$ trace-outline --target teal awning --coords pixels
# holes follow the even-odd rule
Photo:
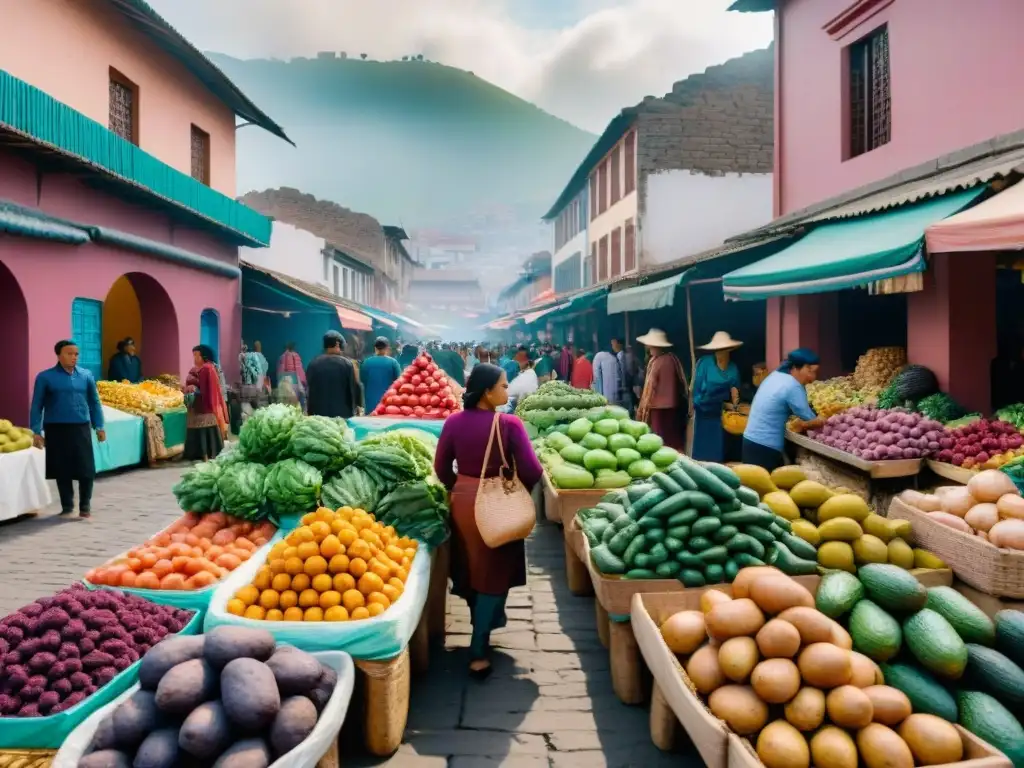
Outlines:
[[[649,283],[635,286],[608,294],[607,313],[612,314],[634,311],[654,310],[673,305],[676,290],[693,270],[685,270],[671,276]]]
[[[755,300],[778,296],[828,292],[857,287],[881,280],[922,271],[927,267],[924,252],[924,232],[928,226],[961,210],[981,194],[986,186],[976,188],[863,217],[824,223],[787,248],[769,257],[727,274],[723,278],[723,291],[727,299]]]

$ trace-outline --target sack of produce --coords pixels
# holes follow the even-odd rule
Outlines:
[[[0,690],[19,689],[19,696],[0,695],[0,749],[56,749],[83,720],[131,687],[138,679],[140,660],[160,646],[162,636],[195,635],[201,627],[200,614],[153,603],[136,596],[108,590],[90,591],[78,583],[50,597],[41,598],[4,618],[0,626],[0,636],[8,647],[7,657],[23,656],[22,663],[6,664],[0,675]]]
[[[136,685],[82,723],[66,740],[52,762],[53,768],[76,768],[89,765],[88,754],[106,756],[100,747],[125,756],[125,765],[138,764],[171,766],[183,764],[192,756],[208,763],[231,752],[238,755],[249,754],[274,768],[314,768],[336,739],[347,714],[353,691],[354,667],[351,657],[344,652],[330,651],[308,654],[280,644],[267,659],[262,642],[251,642],[245,637],[205,636],[178,650],[182,661],[169,660],[153,671],[155,684]],[[175,720],[185,717],[180,727],[133,729],[167,713]],[[243,738],[231,729],[250,730],[253,722],[264,722],[260,738]],[[200,688],[210,677],[218,682],[219,696],[210,700]],[[207,660],[206,645],[212,645],[217,663]],[[233,657],[225,666],[218,660],[225,653]],[[310,685],[316,673],[321,676]]]
[[[220,585],[214,595],[204,621],[205,632],[226,624],[270,631],[278,642],[288,643],[307,651],[344,650],[357,659],[382,660],[393,658],[405,649],[421,618],[429,589],[432,553],[415,542],[394,538],[364,510],[337,511],[322,509],[302,517],[302,524],[260,557],[253,557]]]

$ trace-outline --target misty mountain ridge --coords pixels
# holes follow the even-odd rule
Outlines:
[[[478,236],[484,249],[521,248],[524,256],[547,245],[548,236],[539,220],[597,137],[466,71],[428,61],[364,61],[357,58],[327,58],[280,60],[242,60],[215,53],[208,55],[250,98],[282,125],[297,146],[291,146],[259,130],[248,128],[237,131],[238,193],[288,186],[372,215],[383,223],[404,225],[407,229],[431,228]]]

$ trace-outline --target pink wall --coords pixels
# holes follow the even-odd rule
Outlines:
[[[933,257],[931,266],[926,276],[926,290],[908,295],[908,357],[910,362],[926,366],[937,375],[941,389],[970,410],[988,413],[991,406],[990,365],[997,353],[996,332],[996,254],[973,253],[969,254],[939,254]]]
[[[1019,0],[895,0],[836,41],[822,27],[857,2],[850,0],[785,0],[777,26],[778,78],[776,113],[778,180],[776,214],[783,215],[944,154],[1024,127],[1024,70],[1019,37],[1024,25],[1024,3]],[[850,160],[843,161],[844,48],[884,24],[888,24],[891,62],[892,138],[888,144]]]
[[[139,87],[139,147],[188,176],[191,169],[190,131],[193,123],[210,135],[211,186],[226,195],[235,197],[235,115],[177,60],[163,53],[104,0],[0,0],[0,17],[3,21],[0,68],[40,89],[105,126],[109,117],[109,70],[111,66]]]
[[[816,352],[822,361],[818,372],[821,379],[842,375],[840,358],[838,302],[836,293],[792,296],[769,299],[767,303],[766,361],[770,369],[775,368],[789,352],[800,347],[808,348]]]
[[[138,296],[142,310],[143,338],[140,351],[146,375],[168,372],[184,375],[192,365],[191,347],[200,342],[200,315],[205,308],[216,309],[220,316],[220,344],[222,364],[229,381],[237,376],[241,323],[238,280],[221,277],[140,254],[92,243],[76,247],[28,238],[0,235],[0,265],[11,272],[28,306],[28,366],[23,383],[27,394],[37,371],[53,364],[53,342],[70,335],[72,301],[76,298],[103,300],[120,275],[128,275]],[[44,174],[37,180],[35,166],[13,154],[0,152],[0,199],[13,200],[80,223],[104,225],[237,264],[237,249],[208,232],[176,226],[166,215],[118,199],[85,185],[70,175]],[[0,302],[11,300],[11,280],[0,281]],[[13,417],[22,418],[15,400]]]

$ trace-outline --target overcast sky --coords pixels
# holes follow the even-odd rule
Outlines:
[[[322,50],[366,52],[375,59],[390,59],[421,52],[429,59],[469,70],[559,116],[596,133],[623,107],[634,104],[649,94],[659,96],[670,90],[673,82],[749,50],[766,46],[772,40],[772,15],[725,12],[730,0],[150,0],[151,4],[199,48],[245,58],[309,55]]]

